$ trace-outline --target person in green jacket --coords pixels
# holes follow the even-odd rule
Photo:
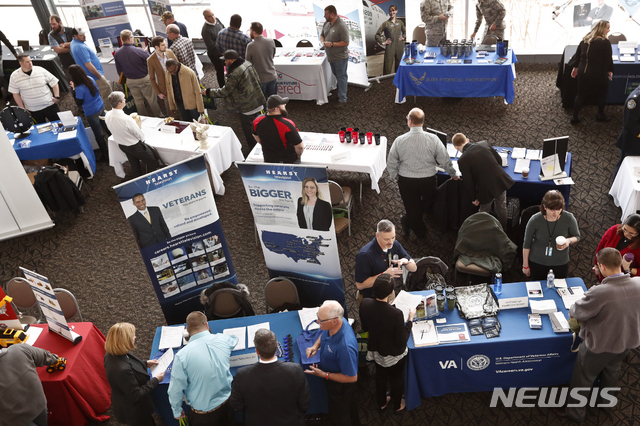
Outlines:
[[[389,7],[389,14],[390,18],[381,25],[375,36],[376,41],[380,44],[386,46],[384,57],[383,75],[387,75],[397,71],[403,55],[404,43],[406,36],[406,29],[403,21],[396,19],[397,8],[394,4]]]

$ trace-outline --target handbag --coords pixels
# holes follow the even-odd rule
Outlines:
[[[204,108],[206,109],[217,110],[215,98],[211,97],[207,97],[206,95],[202,95],[203,99]],[[200,84],[200,88],[204,91],[206,89],[204,85]]]
[[[478,318],[483,318],[489,316],[495,316],[500,311],[496,296],[492,289],[487,283],[477,285],[457,287],[455,291],[457,298],[456,305],[458,309],[460,317],[468,320]]]
[[[311,358],[307,358],[306,353],[306,349],[312,347],[316,343],[322,332],[322,330],[318,329],[309,331],[309,327],[313,324],[317,322],[312,320],[297,338],[296,341],[300,352],[301,364],[306,365],[316,364],[320,362],[320,349]]]

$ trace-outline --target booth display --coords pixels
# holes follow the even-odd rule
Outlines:
[[[530,329],[528,315],[532,310],[527,306],[522,308],[501,310],[497,316],[501,325],[499,337],[489,339],[483,334],[470,336],[470,342],[452,343],[416,348],[413,338],[409,339],[405,387],[407,409],[412,410],[421,404],[421,399],[452,393],[491,391],[496,388],[552,386],[566,384],[570,381],[576,355],[571,351],[572,333],[555,333],[548,315],[542,315],[542,329]],[[528,297],[525,283],[503,284],[502,293],[498,300]],[[544,298],[554,301],[558,311],[566,317],[568,312],[556,289],[542,285]],[[446,324],[464,323],[456,309],[441,311],[438,318],[446,318]],[[570,278],[565,280],[568,287],[579,286],[587,291],[581,278]],[[432,294],[433,291],[415,293],[420,295]]]
[[[624,222],[629,215],[637,213],[640,209],[640,177],[640,157],[636,156],[627,156],[623,161],[612,185],[609,193],[613,198],[615,205],[621,208],[622,212],[621,217],[621,222]]]
[[[277,48],[274,63],[278,76],[278,95],[296,100],[316,100],[317,105],[327,104],[329,91],[337,87],[337,81],[332,72],[324,51],[316,50],[312,48]]]

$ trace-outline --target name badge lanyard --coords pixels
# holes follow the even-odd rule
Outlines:
[[[547,228],[549,234],[548,247],[547,246],[545,255],[548,256],[552,256],[553,249],[552,242],[553,238],[553,234],[555,231],[559,218],[554,222],[554,226],[552,232],[549,228],[549,224],[545,217],[545,220]]]

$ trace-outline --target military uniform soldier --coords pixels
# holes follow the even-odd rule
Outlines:
[[[630,94],[626,101],[625,106],[623,122],[623,128],[615,145],[620,149],[620,159],[615,169],[614,175],[614,179],[623,161],[626,156],[640,156],[640,85]]]
[[[471,35],[471,39],[474,39],[482,23],[483,17],[484,17],[486,25],[484,34],[482,40],[488,35],[493,35],[503,39],[506,26],[504,20],[506,13],[506,9],[500,0],[478,0],[478,4],[476,6],[476,14],[477,18],[474,30]]]
[[[440,43],[441,40],[446,39],[446,27],[453,8],[449,0],[424,0],[420,5],[422,23],[423,21],[426,25],[425,30],[428,47],[437,47]]]
[[[404,41],[406,38],[406,29],[404,23],[400,20],[396,20],[397,8],[394,4],[389,7],[389,13],[390,19],[383,23],[378,30],[375,36],[376,41],[382,45],[386,45],[384,57],[384,62],[383,75],[387,75],[397,71],[403,55],[404,47]]]

